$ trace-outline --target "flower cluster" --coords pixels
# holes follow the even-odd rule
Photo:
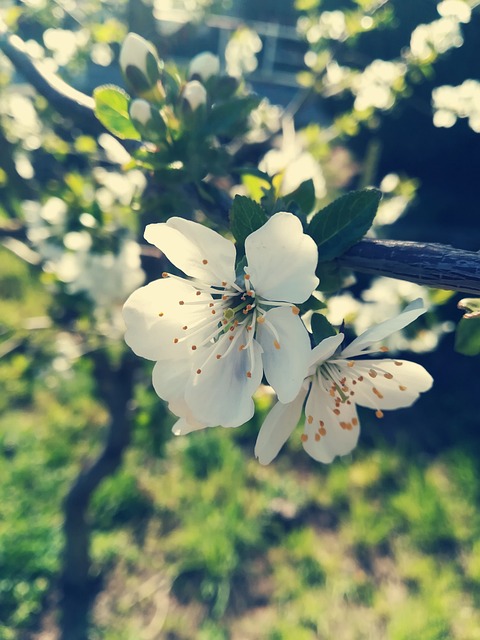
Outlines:
[[[97,88],[94,94],[97,116],[106,127],[119,138],[142,140],[142,146],[133,153],[133,159],[144,169],[154,170],[165,178],[174,178],[176,182],[195,182],[210,174],[224,174],[227,159],[225,148],[218,144],[218,137],[228,141],[247,133],[250,113],[259,105],[259,98],[246,92],[239,79],[222,73],[219,57],[209,52],[202,52],[192,59],[188,68],[184,71],[160,59],[153,45],[136,33],[129,33],[121,46],[119,62],[129,95],[122,89],[109,85]]]
[[[260,431],[255,454],[264,465],[274,458],[298,422],[304,402],[306,415],[305,432],[302,439],[306,451],[317,460],[327,462],[350,451],[358,440],[359,426],[356,404],[373,408],[380,418],[383,410],[411,405],[432,383],[431,377],[420,365],[400,360],[360,358],[378,350],[372,346],[410,323],[426,311],[420,299],[411,304],[397,317],[368,330],[344,349],[339,350],[344,338],[342,333],[326,338],[312,350],[310,337],[300,315],[299,304],[306,302],[319,283],[315,273],[318,256],[316,244],[303,230],[300,220],[291,213],[279,212],[245,238],[245,256],[236,264],[236,249],[231,241],[198,223],[175,217],[166,222],[147,225],[145,239],[156,246],[185,276],[168,273],[134,292],[125,303],[126,342],[137,355],[156,362],[153,372],[153,386],[178,419],[172,431],[178,435],[211,426],[237,427],[249,420],[254,414],[253,395],[264,378],[277,394],[278,402],[272,409]]]

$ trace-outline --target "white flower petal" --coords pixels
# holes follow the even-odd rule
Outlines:
[[[209,349],[205,349],[196,356],[194,370],[200,370],[199,374],[195,373],[193,378],[189,380],[186,390],[185,399],[193,414],[197,420],[212,425],[220,425],[224,427],[236,427],[246,422],[253,416],[255,408],[252,396],[260,384],[262,376],[262,369],[261,348],[254,340],[250,349],[238,350],[236,347],[224,357],[217,359],[215,354]],[[251,359],[252,354],[254,359],[253,367]]]
[[[291,402],[284,404],[277,402],[269,412],[260,429],[255,446],[255,454],[261,465],[267,465],[275,458],[295,428],[299,420],[303,404],[307,391],[306,389],[302,388],[296,398]]]
[[[309,364],[310,367],[320,364],[332,356],[343,341],[344,337],[343,333],[336,334],[338,335],[328,337],[321,341],[311,352]]]
[[[318,278],[314,275],[318,259],[317,247],[312,238],[304,234],[300,220],[291,213],[279,212],[274,215],[259,229],[248,236],[245,241],[245,249],[248,266],[246,270],[257,293],[266,300],[302,303],[309,297],[318,284]]]
[[[305,424],[305,432],[302,440],[305,451],[313,458],[323,463],[330,463],[337,456],[342,456],[350,453],[357,443],[359,436],[359,423],[356,408],[353,402],[351,404],[343,403],[336,407],[334,399],[316,378],[312,384],[305,408],[306,419]]]
[[[191,418],[188,419],[184,418],[179,418],[172,428],[173,434],[177,436],[186,435],[195,431],[203,429],[207,427],[205,424],[197,422]]]
[[[351,398],[359,405],[379,410],[386,409],[394,409],[411,406],[418,398],[421,392],[427,391],[432,387],[433,380],[429,373],[420,365],[416,363],[402,360],[370,360],[356,361],[353,367],[349,368],[345,367],[346,385],[356,394]],[[352,380],[356,380],[356,385],[352,386]]]
[[[193,360],[192,356],[163,360],[156,363],[152,372],[152,381],[155,391],[160,398],[169,402],[184,398],[186,384],[192,373]],[[185,414],[172,411],[180,416]]]
[[[233,243],[212,230],[198,223],[177,217],[172,217],[165,223],[148,224],[144,234],[146,240],[160,249],[172,263],[186,274],[200,280],[205,283],[219,285],[223,282],[230,284],[235,281],[235,263],[236,251]]]
[[[290,307],[276,307],[265,314],[265,323],[257,325],[256,337],[263,350],[263,363],[265,375],[269,384],[273,387],[280,401],[286,403],[293,401],[297,395],[307,374],[311,350],[308,333],[299,316],[294,314]],[[273,327],[273,332],[269,325]]]
[[[166,278],[154,281],[135,291],[127,300],[123,308],[123,315],[126,326],[125,340],[129,347],[139,356],[152,360],[160,360],[166,358],[172,358],[185,352],[190,348],[196,338],[192,337],[176,344],[173,340],[182,338],[182,327],[194,324],[203,318],[204,313],[198,306],[186,304],[180,306],[179,301],[189,302],[199,300],[194,287],[188,283],[175,279]],[[212,299],[206,294],[202,294],[203,300]],[[196,340],[202,340],[197,334]]]
[[[369,329],[354,340],[342,351],[341,355],[348,358],[358,355],[369,346],[384,339],[393,333],[402,329],[427,311],[423,304],[422,300],[419,298],[407,306],[399,315],[383,322]]]

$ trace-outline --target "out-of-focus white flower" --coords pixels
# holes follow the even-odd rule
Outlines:
[[[44,44],[53,54],[55,62],[60,66],[66,65],[75,55],[80,48],[86,45],[89,39],[89,33],[88,29],[81,29],[77,31],[54,28],[47,28],[43,35]]]
[[[201,105],[205,105],[207,101],[207,92],[204,86],[197,80],[192,80],[187,83],[184,87],[182,94],[183,99],[188,103],[192,111],[196,111]]]
[[[470,22],[471,16],[471,7],[463,0],[444,0],[437,5],[437,12],[443,17],[451,17],[462,23],[466,23]]]
[[[293,123],[283,122],[284,129],[280,149],[272,149],[266,153],[259,164],[259,169],[272,176],[282,173],[282,180],[279,193],[286,195],[298,188],[302,182],[312,178],[314,184],[316,197],[320,199],[326,194],[326,182],[320,165],[309,152],[304,149],[301,138],[297,136],[293,127]]]
[[[406,210],[409,204],[410,200],[407,196],[401,195],[389,197],[384,197],[380,203],[374,222],[375,226],[392,224],[400,218]]]
[[[463,43],[463,39],[458,20],[450,16],[441,18],[428,24],[422,24],[417,26],[411,34],[410,45],[410,50],[413,57],[419,60],[428,60],[430,57],[445,53],[448,49],[461,47]]]
[[[248,132],[244,137],[249,143],[261,142],[269,138],[274,133],[280,130],[282,110],[278,105],[271,104],[267,99],[263,99],[260,103],[257,108],[252,111],[249,116],[249,123]]]
[[[298,31],[304,35],[309,43],[313,44],[324,38],[328,38],[332,40],[343,40],[348,36],[346,21],[344,13],[338,9],[333,11],[323,11],[316,20],[303,16],[298,20],[297,25]]]
[[[421,393],[431,388],[433,380],[429,373],[420,365],[405,360],[373,359],[362,357],[388,349],[372,346],[409,324],[426,311],[420,299],[410,304],[397,316],[367,330],[344,349],[339,350],[345,336],[341,333],[325,339],[312,351],[309,371],[303,387],[295,399],[289,403],[278,402],[270,411],[260,430],[255,448],[255,454],[261,464],[269,464],[276,456],[297,425],[304,403],[306,419],[301,439],[304,448],[309,455],[320,462],[329,463],[336,457],[348,454],[357,444],[360,429],[356,405],[374,409],[378,418],[383,418],[383,411],[411,406],[418,398]]]
[[[220,70],[220,62],[219,57],[210,52],[206,51],[195,56],[191,61],[188,68],[188,79],[194,79],[198,78],[203,82],[207,82],[211,77],[219,74]]]
[[[165,278],[152,282],[133,293],[124,305],[124,317],[127,328],[125,340],[137,355],[157,362],[153,372],[153,384],[159,396],[168,401],[171,410],[181,418],[174,431],[179,434],[207,426],[237,427],[250,419],[254,411],[252,396],[264,375],[283,401],[291,401],[297,394],[305,377],[310,350],[309,337],[294,304],[306,301],[318,283],[315,273],[317,249],[312,239],[303,232],[300,221],[290,213],[280,212],[275,214],[259,229],[248,236],[245,242],[246,265],[243,274],[235,274],[235,247],[233,243],[200,224],[175,217],[164,223],[147,225],[145,238],[157,247],[191,279],[165,274]]]
[[[406,71],[406,65],[401,62],[388,61],[377,59],[365,68],[363,72],[354,77],[352,81],[352,90],[356,98],[354,104],[356,110],[362,111],[372,107],[383,110],[389,109],[393,106],[395,99],[395,87],[404,76]]]
[[[257,33],[253,30],[247,27],[242,27],[234,32],[227,45],[225,51],[225,56],[227,72],[230,76],[239,77],[254,72],[258,65],[256,54],[260,52],[262,48],[262,42]]]
[[[429,289],[417,284],[385,277],[380,277],[373,280],[371,287],[363,292],[361,297],[364,302],[355,309],[352,302],[349,307],[345,298],[345,305],[346,313],[342,318],[341,303],[336,302],[337,295],[328,299],[328,307],[334,309],[334,314],[331,318],[329,311],[327,315],[332,323],[338,325],[344,320],[351,324],[358,335],[374,324],[385,321],[389,317],[399,313],[406,302],[418,296],[427,301],[425,305],[428,310]],[[398,331],[386,338],[385,345],[392,351],[410,350],[416,352],[427,352],[435,349],[439,341],[444,334],[452,330],[451,323],[438,322],[434,324],[430,323],[428,328],[423,327],[409,336],[404,332]]]
[[[476,132],[480,132],[480,81],[469,79],[457,86],[444,85],[436,88],[432,91],[432,102],[434,110],[433,122],[436,127],[449,127],[453,126],[458,118],[468,118],[469,126]]]

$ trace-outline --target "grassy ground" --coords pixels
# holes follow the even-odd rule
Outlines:
[[[142,385],[137,390],[134,441],[121,472],[103,484],[93,499],[92,512],[95,571],[103,575],[105,588],[96,602],[94,640],[312,640],[316,639],[369,640],[475,640],[480,638],[480,518],[478,511],[480,480],[476,448],[467,440],[427,452],[404,436],[417,427],[433,431],[440,416],[431,414],[431,424],[419,423],[425,413],[412,411],[388,415],[381,422],[363,413],[364,439],[354,455],[328,466],[319,465],[302,453],[298,433],[275,463],[264,469],[255,462],[252,451],[259,422],[235,431],[214,429],[181,438],[169,437],[169,418],[163,420],[157,399]],[[17,346],[12,337],[25,318],[43,314],[49,299],[33,284],[27,267],[2,252],[2,295],[5,355],[0,362],[0,459],[0,640],[55,639],[55,582],[61,547],[61,501],[76,472],[99,448],[108,416],[94,398],[94,385],[86,360],[65,371],[51,366],[48,335],[30,332]],[[448,417],[452,431],[457,427],[455,414]]]

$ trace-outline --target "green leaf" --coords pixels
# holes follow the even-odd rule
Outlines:
[[[123,139],[127,139],[140,140],[140,135],[132,123],[130,117],[128,109],[129,105],[129,95],[121,89],[113,85],[98,86],[94,91],[93,95],[95,102],[95,113],[97,117],[104,126],[117,137]]]
[[[477,318],[466,319],[462,318],[457,327],[455,338],[455,350],[460,354],[472,356],[480,354],[480,318],[476,317]]]
[[[458,308],[469,312],[464,314],[464,318],[467,319],[476,318],[480,318],[480,298],[472,299],[467,298],[459,301],[457,305]]]
[[[264,195],[271,189],[271,183],[267,174],[263,174],[259,171],[257,172],[249,170],[242,174],[241,177],[242,184],[246,187],[247,191],[252,199],[259,203]]]
[[[332,262],[319,263],[316,270],[316,274],[320,281],[317,290],[326,293],[334,293],[355,283],[355,278],[352,272],[344,267],[340,267],[337,263],[332,261]]]
[[[267,216],[264,210],[259,204],[247,197],[236,195],[233,201],[229,216],[230,218],[230,225],[231,231],[237,243],[243,245],[247,236],[258,229],[267,222]]]
[[[296,203],[302,212],[307,215],[313,210],[316,200],[314,183],[312,179],[308,179],[300,184],[300,186],[294,191],[287,195],[283,196],[284,200],[288,203],[292,201]]]
[[[260,100],[257,96],[251,95],[214,105],[213,105],[208,116],[208,121],[205,126],[205,134],[237,136],[241,134],[245,130],[247,118],[252,110],[258,106]]]
[[[366,189],[364,190],[351,192],[336,200],[317,213],[310,222],[307,232],[317,242],[319,253],[319,262],[328,262],[340,256],[363,237],[370,227],[376,214],[381,197],[381,192],[375,189]]]
[[[337,333],[334,328],[324,315],[320,313],[314,313],[311,318],[311,327],[315,342],[317,345],[323,340],[328,337],[335,335]]]

